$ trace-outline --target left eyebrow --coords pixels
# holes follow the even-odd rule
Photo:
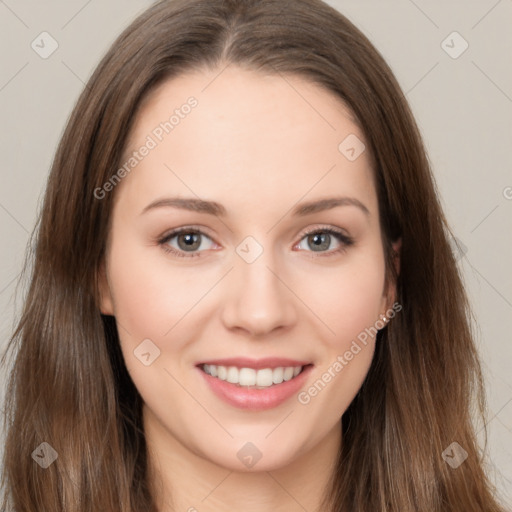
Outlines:
[[[299,204],[292,212],[292,215],[297,216],[303,216],[334,208],[340,206],[354,206],[360,209],[368,216],[370,215],[370,211],[362,202],[355,198],[349,197],[331,197]]]

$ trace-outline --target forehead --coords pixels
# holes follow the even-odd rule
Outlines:
[[[238,121],[237,131],[238,134],[267,126],[267,131],[276,120],[280,120],[279,126],[302,124],[302,128],[306,130],[306,121],[312,130],[335,134],[335,139],[339,137],[341,131],[349,130],[363,138],[358,121],[350,109],[335,93],[301,76],[279,73],[273,74],[263,73],[230,64],[223,68],[212,70],[204,68],[193,70],[164,81],[150,91],[142,100],[125,147],[129,150],[135,141],[151,131],[161,123],[169,120],[174,112],[179,110],[189,97],[196,99],[200,108],[195,110],[194,117],[206,122]],[[262,115],[268,116],[266,120],[257,119]],[[258,121],[256,125],[251,125],[253,121]]]
[[[126,163],[132,154],[150,141],[152,148],[119,187],[155,195],[164,190],[215,198],[228,197],[229,190],[241,197],[255,197],[261,192],[259,199],[296,202],[308,192],[320,194],[334,191],[356,193],[366,197],[366,202],[374,203],[373,176],[368,151],[364,150],[364,135],[350,109],[333,93],[301,77],[281,74],[266,74],[229,65],[216,70],[197,70],[174,77],[160,84],[142,102],[131,129],[122,163]],[[356,150],[356,159],[350,158],[347,148]]]

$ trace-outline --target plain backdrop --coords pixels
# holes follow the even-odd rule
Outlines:
[[[490,473],[502,494],[512,503],[512,276],[510,268],[512,260],[512,68],[509,61],[512,51],[512,0],[429,0],[329,0],[330,4],[342,12],[365,33],[391,66],[412,108],[425,141],[447,218],[458,242],[455,246],[479,327],[478,345],[484,367],[490,413],[489,434]],[[0,0],[0,114],[1,118],[0,161],[0,350],[5,347],[21,305],[22,293],[15,299],[14,294],[27,242],[35,224],[47,176],[57,144],[73,106],[86,81],[113,40],[130,21],[153,2],[146,0],[51,0],[43,2],[32,0]],[[45,38],[45,52],[58,45],[50,56],[42,59],[41,37]],[[0,380],[3,400],[5,371],[1,371]]]

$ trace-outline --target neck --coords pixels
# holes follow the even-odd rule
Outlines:
[[[223,512],[229,510],[244,510],[244,512],[261,512],[271,510],[275,512],[289,512],[320,511],[336,463],[341,441],[341,427],[339,422],[321,442],[310,451],[281,467],[270,471],[255,471],[241,472],[220,466],[192,452],[170,433],[144,405],[144,427],[148,453],[149,476],[159,512]]]

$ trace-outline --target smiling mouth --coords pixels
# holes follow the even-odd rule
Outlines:
[[[202,371],[214,378],[227,382],[239,387],[255,389],[265,389],[276,386],[293,379],[303,372],[305,368],[312,365],[298,366],[285,366],[281,367],[257,369],[245,367],[227,366],[208,364],[203,364],[199,366]]]

